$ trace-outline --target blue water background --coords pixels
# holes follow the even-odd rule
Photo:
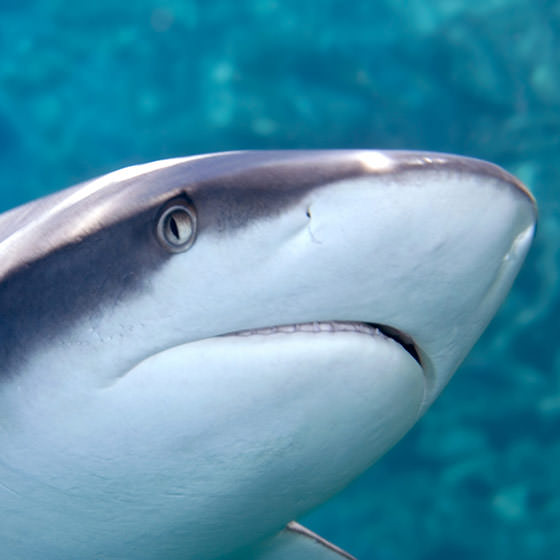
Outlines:
[[[0,210],[125,165],[172,156],[244,148],[411,148],[458,152],[498,162],[526,182],[540,201],[540,221],[537,241],[507,303],[441,398],[420,424],[385,458],[338,497],[308,516],[302,522],[364,560],[560,559],[560,294],[560,2],[550,0],[322,1],[290,0],[154,0],[77,2],[73,0],[0,0]]]

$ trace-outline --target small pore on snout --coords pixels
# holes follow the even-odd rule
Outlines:
[[[305,209],[305,213],[307,220],[307,231],[313,243],[321,244],[320,240],[316,238],[312,229],[312,225],[311,220],[312,218],[311,207],[309,204]]]

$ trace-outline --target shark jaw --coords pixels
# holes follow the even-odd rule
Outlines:
[[[385,325],[363,322],[330,321],[328,322],[316,322],[296,324],[245,330],[221,336],[236,336],[269,335],[281,333],[288,334],[296,332],[308,332],[312,333],[327,332],[331,333],[344,332],[350,332],[367,335],[373,337],[380,337],[393,340],[414,358],[417,363],[421,365],[419,354],[412,338],[396,329]]]

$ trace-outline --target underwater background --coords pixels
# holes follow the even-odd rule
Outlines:
[[[250,148],[398,148],[447,151],[488,159],[518,175],[536,194],[541,213],[536,242],[507,302],[439,400],[411,433],[375,466],[340,495],[299,521],[363,560],[560,559],[560,151],[560,1],[550,0],[196,0],[153,0],[77,2],[73,0],[0,0],[0,211],[61,188],[126,165],[173,156]]]

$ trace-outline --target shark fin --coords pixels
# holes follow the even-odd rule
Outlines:
[[[251,551],[249,555],[243,557],[247,560],[355,560],[357,559],[296,522],[290,522],[280,533]]]

